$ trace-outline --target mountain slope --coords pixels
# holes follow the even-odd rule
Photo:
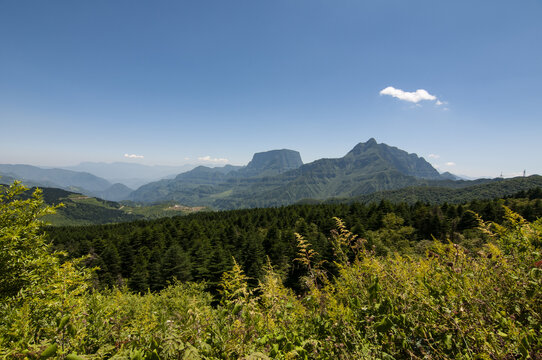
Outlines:
[[[81,172],[87,172],[107,180],[112,183],[121,183],[129,187],[134,189],[147,183],[172,176],[181,172],[191,170],[195,165],[167,166],[156,165],[152,166],[135,163],[121,162],[106,163],[96,162],[84,162],[74,166],[63,167],[63,169]]]
[[[302,165],[301,157],[297,151],[283,149],[259,153],[255,154],[247,166],[242,167],[227,165],[223,167],[210,168],[205,166],[199,166],[190,171],[177,175],[173,180],[165,179],[142,186],[131,194],[130,199],[135,201],[146,202],[176,201],[193,206],[203,205],[208,206],[213,206],[215,200],[229,197],[240,188],[243,189],[253,183],[263,184],[268,177],[272,177],[296,168]]]
[[[409,187],[396,190],[377,192],[348,199],[334,199],[333,202],[362,202],[364,203],[377,202],[384,200],[396,203],[405,202],[411,204],[418,202],[433,204],[441,204],[446,202],[452,204],[459,204],[475,200],[485,200],[489,199],[507,197],[522,191],[526,191],[535,188],[542,187],[542,176],[537,175],[533,175],[528,177],[519,177],[507,179],[500,178],[471,181],[461,181],[455,182],[455,186],[448,184],[451,187],[436,186],[440,183],[429,184],[426,186]]]
[[[62,169],[45,169],[28,165],[12,165],[0,164],[0,176],[4,176],[0,179],[0,183],[10,184],[14,179],[22,181],[26,186],[35,187],[40,187],[57,188],[79,193],[89,196],[101,198],[107,200],[116,201],[125,200],[133,190],[124,185],[119,183],[113,184],[106,180],[89,173]]]
[[[378,191],[424,184],[428,181],[435,181],[447,179],[423,159],[394,147],[377,143],[373,138],[365,143],[360,143],[343,157],[336,159],[321,159],[308,164],[302,164],[299,153],[289,150],[279,150],[255,154],[253,160],[245,167],[225,174],[214,169],[199,167],[189,172],[178,175],[175,179],[148,184],[135,191],[131,196],[132,200],[153,202],[173,200],[190,205],[206,205],[221,209],[229,209],[245,207],[261,207],[287,205],[305,198],[322,199],[333,197],[351,197]]]
[[[0,164],[0,175],[4,174],[21,181],[25,184],[31,186],[36,185],[42,187],[53,187],[80,192],[89,195],[94,195],[98,192],[103,191],[111,187],[112,184],[106,180],[98,177],[89,173],[60,169],[45,169],[34,166],[26,165],[18,165]]]
[[[410,154],[403,150],[384,144],[378,144],[374,138],[370,138],[366,143],[360,143],[353,148],[343,159],[350,162],[352,168],[363,169],[365,173],[375,173],[380,171],[395,170],[405,175],[428,179],[440,179],[442,178],[436,169],[435,169],[424,159],[419,157],[415,154]]]
[[[133,190],[125,185],[120,183],[117,183],[102,191],[94,192],[97,197],[107,200],[114,201],[119,201],[123,200],[128,199]]]
[[[64,205],[57,209],[55,214],[45,216],[44,220],[48,223],[54,226],[64,226],[85,225],[106,224],[148,219],[152,219],[185,215],[208,210],[202,207],[189,207],[171,203],[167,203],[150,206],[144,206],[127,202],[119,203],[72,192],[57,188],[53,188],[41,187],[42,195],[44,202],[49,205],[57,205],[61,203]],[[32,188],[20,195],[23,198],[29,198],[36,188]]]

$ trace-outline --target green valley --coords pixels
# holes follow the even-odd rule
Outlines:
[[[145,205],[133,203],[128,201],[120,203],[87,196],[82,194],[70,192],[65,190],[54,188],[39,188],[42,190],[44,202],[49,205],[53,205],[64,204],[58,208],[55,214],[45,216],[44,220],[55,226],[62,226],[85,225],[127,222],[136,220],[151,219],[184,215],[200,211],[205,211],[209,209],[202,207],[190,207],[172,203],[163,203],[155,205]]]

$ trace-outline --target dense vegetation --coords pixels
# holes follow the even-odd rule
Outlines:
[[[482,179],[470,182],[460,181],[454,181],[455,186],[447,183],[447,187],[438,186],[438,184],[430,184],[426,186],[409,187],[401,189],[373,193],[349,199],[334,199],[333,202],[360,202],[367,203],[385,200],[397,203],[404,202],[411,204],[418,202],[418,201],[433,204],[441,204],[445,202],[455,204],[465,203],[474,200],[491,199],[511,196],[517,193],[538,187],[542,187],[542,176],[537,175],[533,175],[528,177],[519,177],[507,179]]]
[[[192,207],[184,206],[174,203],[163,203],[152,205],[146,205],[125,201],[120,203],[98,199],[56,188],[42,188],[44,201],[49,205],[64,204],[54,215],[47,216],[46,220],[55,226],[87,225],[126,222],[141,219],[154,219],[188,214],[209,209],[204,207]],[[340,203],[351,203],[355,202],[370,203],[386,200],[395,203],[405,202],[411,205],[420,202],[431,204],[441,204],[445,202],[452,204],[461,204],[477,199],[490,199],[506,197],[521,191],[542,186],[542,176],[531,176],[511,179],[478,180],[473,182],[449,181],[448,186],[455,186],[456,188],[435,187],[429,186],[402,189],[393,191],[378,192],[356,198],[342,199],[332,199],[324,202],[311,199],[303,200],[299,204]]]
[[[46,216],[45,220],[55,226],[67,226],[80,225],[103,224],[125,222],[146,219],[151,219],[183,215],[208,209],[201,207],[192,207],[181,206],[170,203],[165,203],[153,205],[143,205],[134,203],[127,201],[120,203],[87,196],[56,188],[41,188],[43,200],[48,205],[53,205],[63,204],[57,209],[56,213]],[[31,192],[21,194],[22,198],[28,198]]]
[[[99,291],[95,286],[92,270],[82,265],[90,258],[67,260],[60,252],[53,252],[41,232],[39,218],[51,210],[43,206],[39,193],[25,200],[16,196],[24,189],[15,185],[0,189],[0,235],[2,276],[0,283],[0,354],[3,358],[111,359],[303,359],[446,358],[469,359],[539,358],[542,351],[542,255],[542,219],[530,223],[506,207],[498,207],[503,201],[522,209],[536,208],[537,191],[521,194],[522,198],[480,203],[489,209],[495,204],[496,216],[505,215],[500,224],[483,222],[470,211],[469,227],[484,242],[473,245],[474,237],[459,233],[449,241],[427,241],[420,255],[387,251],[379,256],[377,238],[383,242],[391,236],[411,236],[417,231],[399,221],[400,206],[393,208],[394,212],[381,211],[383,227],[376,230],[365,229],[367,236],[375,232],[380,236],[358,237],[352,234],[340,219],[328,220],[335,229],[328,240],[330,255],[323,254],[327,247],[318,248],[318,241],[310,242],[317,234],[295,235],[294,263],[303,273],[297,295],[283,284],[281,271],[269,261],[263,263],[260,276],[254,287],[242,266],[233,260],[217,285],[218,295],[214,299],[205,289],[204,283],[174,282],[160,292],[136,294],[121,286]],[[408,212],[416,209],[442,211],[442,207],[419,206],[411,209],[403,205]],[[268,211],[308,211],[308,207],[292,207]],[[249,219],[251,211],[226,213],[241,219],[241,213]],[[305,219],[307,230],[315,227]],[[406,242],[401,237],[392,239],[401,243]],[[460,207],[448,206],[452,213]],[[400,247],[408,253],[412,246]],[[323,212],[326,207],[313,207]]]
[[[341,218],[354,233],[364,238],[377,255],[391,254],[397,251],[403,254],[423,254],[429,241],[434,238],[452,241],[470,249],[477,247],[486,238],[477,229],[478,223],[475,213],[487,221],[503,222],[504,204],[531,221],[542,216],[542,194],[534,190],[520,195],[525,197],[470,202],[462,205],[395,204],[383,201],[377,204],[335,204],[299,205],[277,208],[198,213],[188,216],[101,226],[59,227],[47,229],[56,249],[67,251],[73,258],[90,254],[89,265],[101,268],[97,273],[100,284],[107,286],[127,284],[134,291],[161,290],[174,278],[183,281],[206,281],[214,291],[222,273],[230,268],[232,256],[242,266],[254,286],[262,275],[267,256],[278,273],[284,274],[286,285],[299,291],[301,278],[307,272],[292,261],[296,255],[296,233],[303,235],[326,262],[325,268],[335,274],[336,270],[332,265],[333,253],[328,234],[335,228],[334,216]]]

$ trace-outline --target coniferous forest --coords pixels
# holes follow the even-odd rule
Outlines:
[[[1,257],[0,356],[7,359],[322,359],[401,359],[405,358],[472,359],[540,358],[542,353],[542,257],[542,208],[540,188],[522,192],[512,197],[487,201],[474,201],[459,205],[393,204],[385,201],[367,205],[357,204],[297,205],[288,207],[201,213],[187,216],[110,225],[50,228],[39,220],[55,210],[43,204],[39,189],[30,197],[21,196],[25,189],[20,185],[3,186],[0,193]]]
[[[299,280],[304,274],[303,267],[294,262],[297,251],[296,233],[304,236],[319,255],[319,261],[324,261],[333,274],[333,249],[328,236],[337,227],[333,217],[340,218],[353,233],[367,240],[367,246],[377,255],[382,256],[398,252],[402,254],[425,254],[427,243],[434,238],[445,241],[449,240],[470,249],[478,247],[486,238],[478,229],[477,215],[486,221],[501,223],[505,214],[503,205],[512,209],[531,222],[542,216],[542,189],[536,188],[531,191],[519,193],[513,197],[488,201],[474,201],[460,205],[396,204],[384,201],[367,205],[357,203],[347,204],[296,205],[286,207],[198,213],[189,216],[106,225],[73,227],[50,227],[46,230],[56,250],[65,251],[73,257],[90,255],[86,265],[101,268],[96,272],[98,284],[102,287],[127,285],[133,291],[140,292],[162,290],[175,278],[182,281],[205,281],[211,288],[219,282],[223,272],[231,268],[233,257],[241,265],[252,284],[256,285],[268,257],[275,269],[283,275],[286,285],[293,289],[299,289]]]

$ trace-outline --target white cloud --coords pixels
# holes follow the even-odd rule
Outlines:
[[[429,93],[423,89],[419,89],[414,92],[410,92],[404,91],[400,89],[397,89],[391,86],[389,86],[384,89],[380,91],[380,95],[389,95],[404,101],[415,103],[425,100],[432,101],[436,100],[436,105],[442,105],[443,103],[435,96]]]
[[[440,155],[436,154],[430,154],[429,153],[428,158],[435,159],[441,158],[440,157]]]
[[[129,154],[124,154],[125,159],[126,158],[135,159],[143,159],[144,157],[143,155]]]
[[[198,160],[202,162],[213,163],[228,163],[229,161],[228,159],[224,158],[211,158],[208,154],[207,156],[199,157],[198,156]]]
[[[453,162],[448,162],[444,165],[449,166],[454,166],[457,165]]]

